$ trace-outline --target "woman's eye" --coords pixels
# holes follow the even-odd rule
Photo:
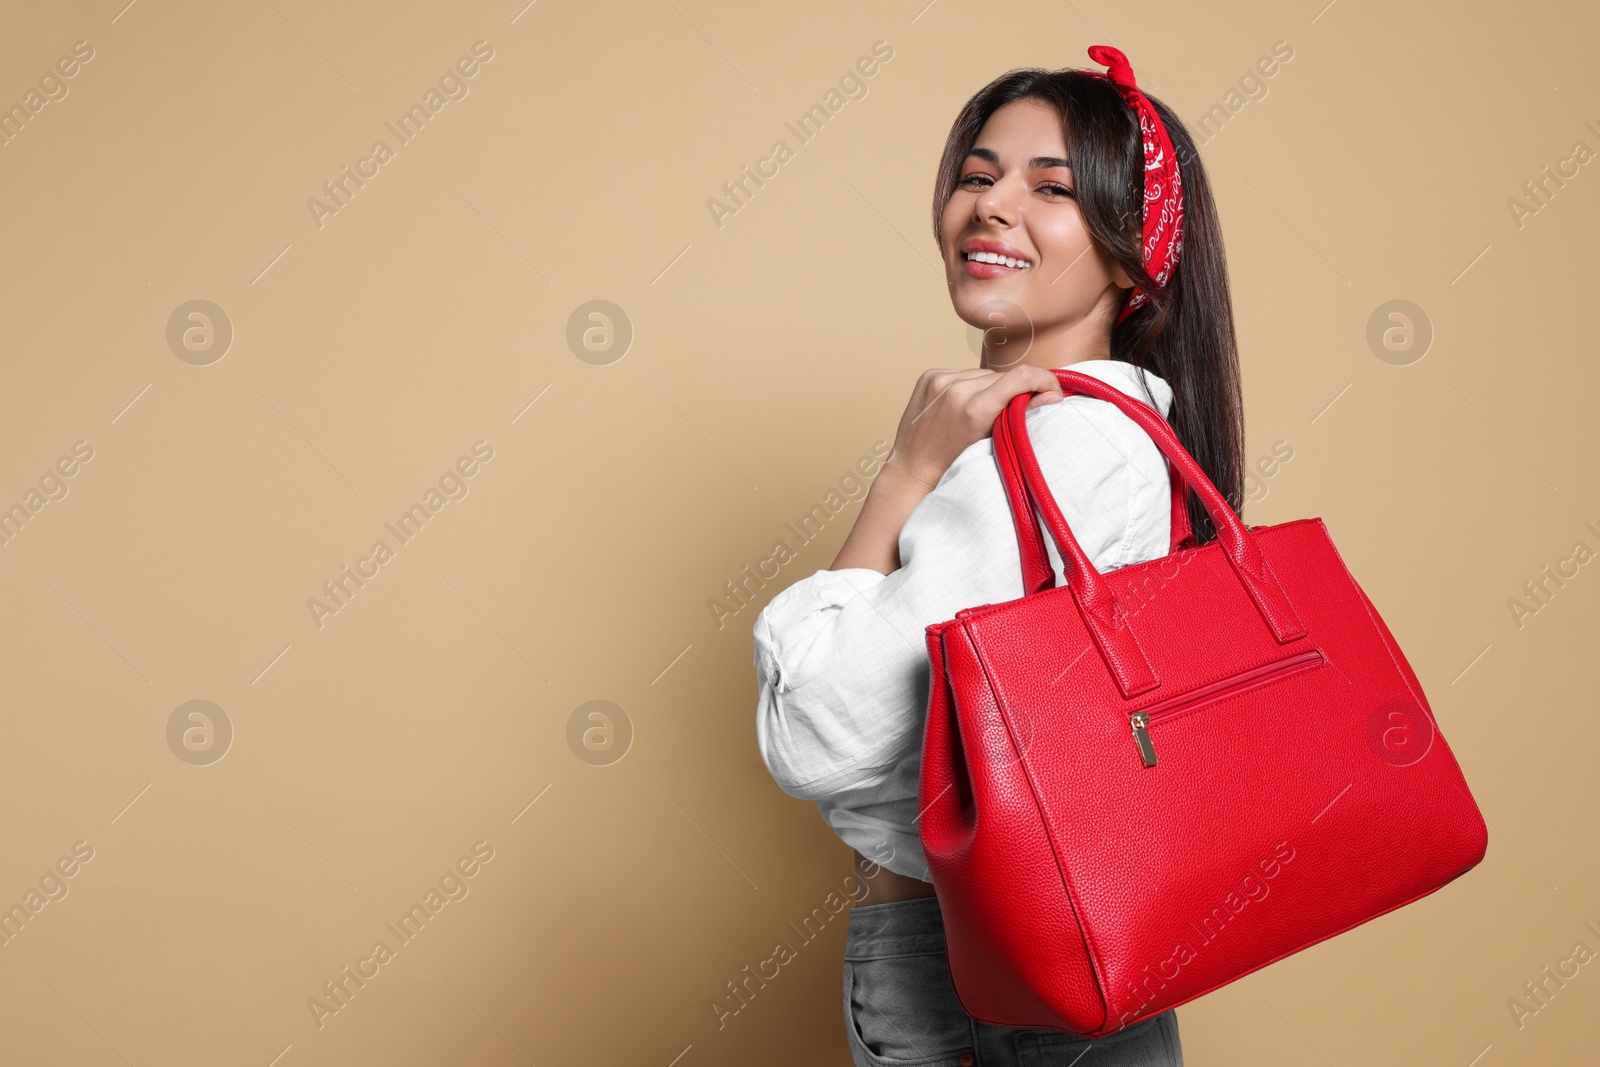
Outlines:
[[[1047,192],[1054,196],[1068,198],[1076,198],[1073,189],[1060,183],[1052,182],[1047,182],[1040,185],[1040,190]],[[958,185],[976,188],[983,188],[993,184],[993,180],[990,176],[983,174],[971,174],[960,179]]]

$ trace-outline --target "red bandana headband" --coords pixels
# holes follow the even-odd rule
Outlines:
[[[1178,261],[1182,245],[1183,211],[1182,181],[1175,151],[1164,125],[1150,102],[1136,86],[1134,73],[1125,55],[1113,46],[1098,45],[1088,48],[1089,58],[1109,68],[1107,72],[1095,76],[1109,78],[1137,113],[1142,134],[1144,161],[1144,193],[1142,259],[1145,269],[1160,288],[1166,285]],[[1118,326],[1135,310],[1148,301],[1148,294],[1136,286],[1116,320]]]

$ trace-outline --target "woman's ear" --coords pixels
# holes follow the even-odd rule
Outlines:
[[[1120,262],[1113,260],[1111,266],[1111,279],[1117,287],[1127,289],[1135,288],[1134,282],[1123,267]]]
[[[1108,278],[1115,286],[1127,290],[1135,289],[1135,283],[1119,259],[1111,253],[1109,249],[1095,242],[1095,247],[1101,268],[1105,271]]]

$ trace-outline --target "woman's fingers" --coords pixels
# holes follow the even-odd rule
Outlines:
[[[998,372],[976,368],[954,369],[936,369],[924,372],[913,395],[913,406],[917,409],[911,421],[917,421],[940,400],[949,397],[953,402],[947,407],[958,407],[967,397],[966,383],[998,376]]]
[[[991,434],[995,420],[1013,398],[1024,393],[1037,393],[1027,402],[1030,408],[1064,400],[1059,380],[1049,369],[1023,364],[1001,371],[978,368],[931,368],[920,375],[902,419],[891,456],[930,483],[938,479],[962,450]]]
[[[991,423],[1014,397],[1025,392],[1039,393],[1027,405],[1029,409],[1065,399],[1059,380],[1051,370],[1031,365],[1019,365],[1002,373],[982,391],[980,413],[987,413]]]
[[[1060,392],[1040,392],[1027,403],[1027,410],[1059,402],[1065,399],[1065,395]]]

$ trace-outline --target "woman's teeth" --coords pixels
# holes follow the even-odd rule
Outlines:
[[[1031,266],[1030,262],[1024,259],[1017,259],[987,252],[969,252],[964,256],[968,261],[972,261],[1003,265],[1015,269],[1027,269]]]

